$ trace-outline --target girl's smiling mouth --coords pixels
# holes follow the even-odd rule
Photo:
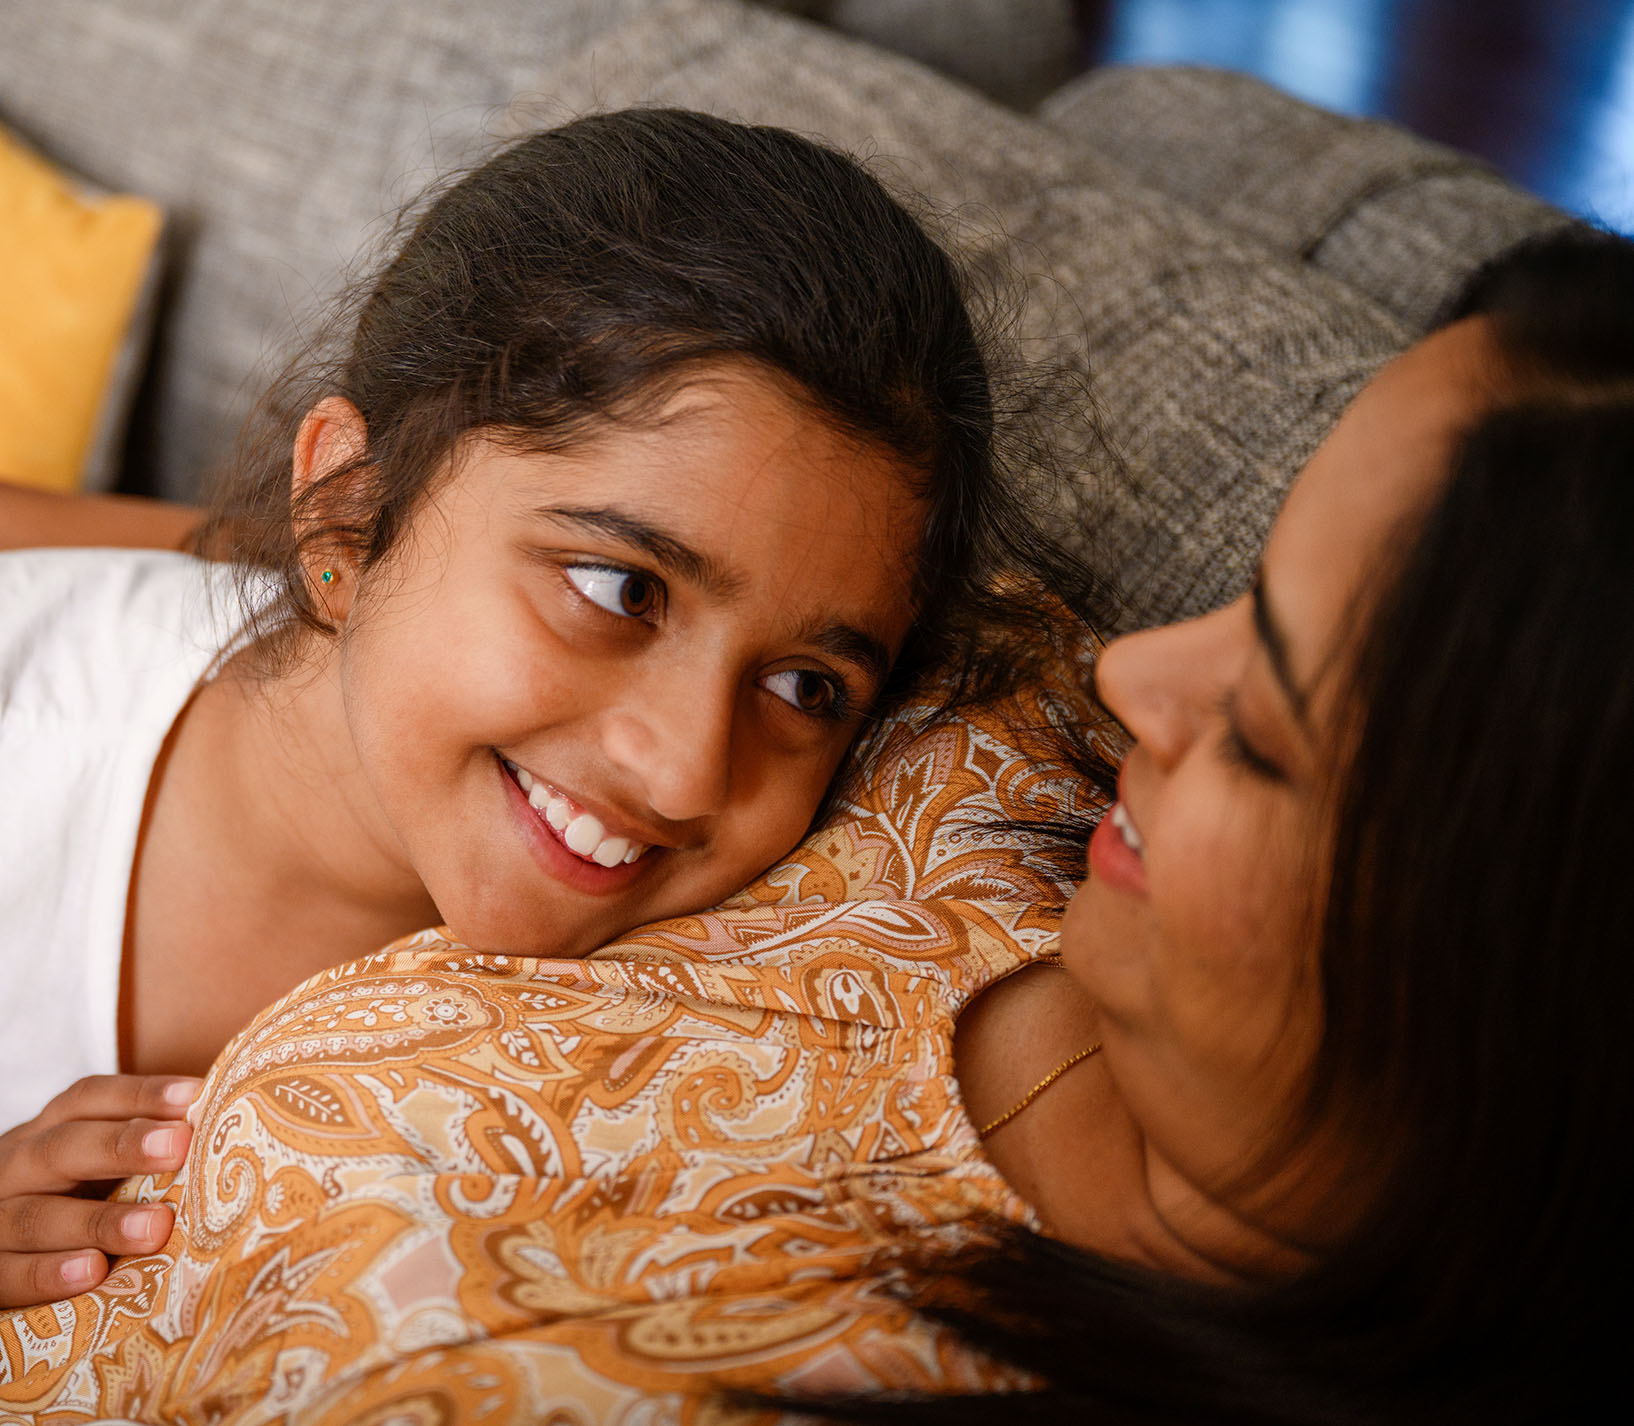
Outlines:
[[[631,869],[652,849],[652,845],[610,832],[601,820],[535,774],[501,755],[499,759],[508,780],[531,812],[530,820],[545,834],[549,844],[564,851],[585,870],[609,871]]]

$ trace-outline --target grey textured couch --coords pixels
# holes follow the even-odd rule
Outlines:
[[[598,107],[675,103],[788,126],[873,155],[881,170],[957,213],[952,236],[979,262],[1002,252],[1029,276],[1023,334],[1038,352],[1091,367],[1096,410],[1119,461],[1085,464],[1097,534],[1142,621],[1198,612],[1242,587],[1283,487],[1369,372],[1411,338],[1481,259],[1563,218],[1463,156],[1394,129],[1319,112],[1243,77],[1192,70],[1102,70],[1054,88],[1071,65],[1069,7],[1057,0],[907,0],[749,5],[723,0],[191,0],[13,0],[0,8],[0,121],[97,183],[153,196],[169,214],[158,330],[128,443],[128,485],[188,496],[227,452],[258,368],[334,286],[345,267],[388,235],[387,214],[432,177],[466,163],[506,136]]]

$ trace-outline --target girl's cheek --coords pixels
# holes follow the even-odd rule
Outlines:
[[[444,632],[439,659],[457,678],[460,686],[448,689],[453,696],[480,691],[483,698],[502,706],[524,704],[568,683],[584,660],[583,651],[557,635],[549,625],[528,610],[512,607],[472,614],[469,620],[460,620]]]

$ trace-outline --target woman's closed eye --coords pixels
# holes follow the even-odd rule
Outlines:
[[[647,620],[661,611],[664,590],[660,580],[645,572],[614,565],[585,563],[566,566],[564,572],[577,591],[588,601],[610,614],[621,618]]]
[[[1244,733],[1238,714],[1234,692],[1229,692],[1220,699],[1219,712],[1223,726],[1221,749],[1226,761],[1266,781],[1281,782],[1286,781],[1286,774],[1279,765],[1255,746]]]
[[[843,682],[831,675],[814,670],[798,668],[780,671],[764,676],[761,681],[763,687],[796,710],[816,718],[839,722],[849,717],[852,704],[850,695]]]

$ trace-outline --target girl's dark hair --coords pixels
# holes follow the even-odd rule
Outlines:
[[[1369,1216],[1319,1267],[1289,1282],[1234,1290],[1179,1282],[1008,1228],[953,1267],[920,1264],[915,1300],[994,1357],[1034,1375],[1042,1389],[1004,1397],[854,1402],[822,1408],[856,1422],[1493,1423],[1588,1419],[1622,1396],[1632,1263],[1625,1220],[1634,1197],[1634,849],[1627,804],[1634,787],[1634,243],[1575,229],[1515,252],[1481,273],[1451,316],[1487,316],[1503,353],[1496,404],[1465,433],[1443,490],[1368,618],[1353,675],[1358,722],[1339,797],[1337,841],[1324,927],[1325,1033],[1313,1079],[1314,1096],[1390,1168]]]
[[[1105,597],[1084,563],[1041,533],[1030,510],[1055,498],[1025,487],[1048,468],[1036,393],[1067,388],[1005,383],[991,356],[1001,332],[978,329],[970,313],[976,285],[886,188],[853,159],[794,134],[684,111],[649,109],[595,115],[525,138],[432,196],[397,251],[336,318],[338,356],[297,362],[264,402],[204,543],[249,568],[272,572],[277,597],[256,619],[262,649],[273,662],[307,630],[332,632],[300,561],[304,547],[344,548],[363,569],[384,557],[464,435],[480,428],[528,450],[561,451],[609,422],[643,419],[703,362],[742,358],[775,373],[826,422],[899,458],[929,504],[916,569],[917,621],[886,696],[899,696],[928,668],[947,670],[948,703],[985,694],[1015,668],[1004,631],[1038,627],[1046,591],[1076,615],[1098,615]],[[291,506],[288,456],[302,413],[331,393],[350,400],[367,421],[367,448]]]

